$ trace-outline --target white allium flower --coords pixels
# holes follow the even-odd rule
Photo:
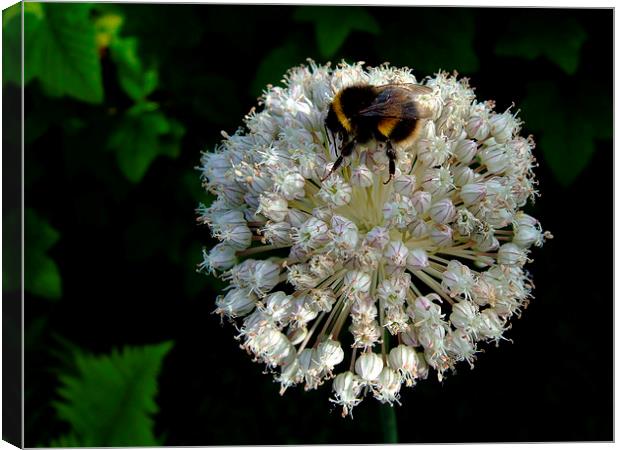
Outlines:
[[[402,383],[402,379],[399,373],[387,366],[382,369],[378,379],[377,385],[373,391],[374,397],[382,403],[387,403],[391,405],[394,403],[400,404],[399,398],[400,398],[399,394]]]
[[[216,313],[237,323],[238,339],[255,360],[266,365],[283,391],[299,383],[312,390],[333,378],[334,401],[346,416],[369,392],[382,403],[398,403],[402,383],[413,385],[433,372],[440,379],[462,361],[472,366],[481,341],[498,343],[531,299],[532,283],[523,266],[530,261],[530,249],[551,237],[536,220],[521,210],[535,194],[533,139],[519,136],[522,123],[511,111],[494,112],[494,102],[477,100],[467,80],[443,72],[419,81],[410,70],[389,67],[365,68],[362,63],[332,67],[311,64],[290,69],[282,87],[269,87],[260,99],[262,109],[247,114],[244,126],[231,135],[223,132],[224,139],[214,151],[204,153],[199,167],[204,187],[218,198],[210,205],[197,207],[198,222],[209,226],[219,244],[205,251],[198,270],[218,274],[231,285],[227,293],[216,298]],[[410,83],[427,85],[432,91],[417,98],[419,109],[425,113],[419,136],[405,145],[396,145],[395,177],[387,183],[389,166],[385,144],[372,141],[357,145],[336,172],[329,174],[343,144],[342,136],[326,132],[325,119],[331,101],[339,90],[357,83]]]

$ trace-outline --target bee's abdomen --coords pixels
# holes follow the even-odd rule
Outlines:
[[[381,119],[377,125],[377,129],[382,138],[390,140],[395,143],[415,138],[419,131],[420,123],[417,119],[408,119],[386,118],[385,119]]]
[[[394,118],[384,118],[380,119],[377,125],[377,129],[381,136],[387,138],[391,138],[392,134],[399,124],[400,119]]]

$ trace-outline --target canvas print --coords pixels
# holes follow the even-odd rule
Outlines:
[[[26,2],[3,10],[3,186],[6,192],[3,213],[3,439],[19,447],[95,447],[613,441],[612,146],[613,9],[291,5],[249,5]]]

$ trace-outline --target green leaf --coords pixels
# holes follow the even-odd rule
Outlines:
[[[3,53],[2,60],[3,64],[2,71],[3,83],[11,82],[17,85],[21,85],[21,7],[22,3],[20,2],[2,11],[3,25]]]
[[[556,17],[555,13],[518,15],[507,24],[506,31],[496,44],[495,53],[501,56],[513,56],[531,60],[544,56],[556,64],[568,74],[574,74],[578,68],[581,47],[587,38],[587,34],[580,24],[572,17],[564,18]]]
[[[352,32],[357,30],[374,34],[379,34],[380,30],[379,26],[375,19],[362,7],[303,6],[298,8],[293,17],[298,21],[314,23],[317,45],[321,55],[325,58],[330,58],[334,56]]]
[[[537,82],[529,85],[527,96],[522,104],[523,118],[527,129],[537,131],[538,148],[543,154],[556,179],[564,186],[570,185],[588,164],[595,150],[595,139],[611,138],[611,100],[598,91],[592,91],[586,88],[576,89],[568,94],[559,90],[556,83],[546,82]],[[582,113],[588,110],[588,114]]]
[[[410,67],[423,76],[430,75],[442,70],[451,72],[455,70],[462,74],[470,74],[477,71],[479,67],[479,62],[474,43],[476,28],[475,18],[472,12],[468,10],[443,8],[439,9],[413,8],[403,8],[376,41],[376,52],[393,65]]]
[[[261,62],[257,70],[255,78],[252,83],[251,94],[257,96],[264,90],[267,84],[274,84],[282,80],[283,76],[289,68],[297,65],[302,62],[304,57],[300,46],[295,40],[288,40],[285,44],[270,51]]]
[[[48,222],[31,209],[26,209],[24,215],[25,242],[24,247],[25,256],[24,265],[24,277],[25,289],[33,294],[52,299],[60,298],[62,294],[62,286],[60,274],[57,264],[47,255],[48,250],[58,241],[60,235]]]
[[[24,31],[24,36],[25,44],[29,45],[34,41],[33,33],[39,28],[44,16],[42,3],[26,2],[20,2],[2,11],[3,31],[3,82],[11,82],[21,87],[22,61],[21,57],[22,39],[22,32],[21,14],[23,5],[24,22],[25,26]],[[25,81],[27,84],[31,77],[26,73]]]
[[[158,72],[154,69],[145,69],[138,53],[138,40],[133,37],[118,38],[113,39],[110,45],[110,54],[112,58],[117,65],[117,73],[120,85],[129,97],[135,101],[139,101],[144,99],[155,90],[158,84]]]
[[[151,164],[158,155],[165,155],[176,159],[180,152],[180,142],[185,130],[183,126],[177,122],[168,118],[152,103],[141,103],[128,110],[123,119],[110,136],[107,144],[107,148],[116,152],[118,165],[126,177],[135,184],[142,179]]]
[[[76,374],[61,374],[58,394],[61,400],[53,403],[59,418],[69,423],[71,427],[71,432],[68,436],[58,439],[57,443],[79,444],[100,447],[123,446],[153,446],[161,444],[154,434],[153,415],[159,411],[155,399],[157,388],[157,378],[160,372],[163,360],[172,347],[172,342],[166,342],[161,344],[141,347],[124,347],[121,352],[115,351],[108,355],[94,356],[80,353],[76,355]]]
[[[41,18],[31,15],[30,19],[25,18],[24,45],[28,49],[25,53],[25,83],[36,77],[39,80],[44,91],[50,96],[57,97],[66,95],[90,103],[101,103],[103,99],[103,88],[100,59],[97,46],[95,28],[89,17],[91,5],[83,4],[41,3]]]

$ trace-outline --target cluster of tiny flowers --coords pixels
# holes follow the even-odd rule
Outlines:
[[[215,151],[203,153],[200,169],[204,187],[218,198],[209,206],[199,205],[198,217],[221,243],[204,252],[200,270],[218,275],[230,283],[225,294],[217,298],[215,312],[233,322],[242,348],[271,372],[283,391],[298,383],[311,390],[332,379],[333,402],[342,407],[344,417],[368,395],[391,405],[399,403],[401,385],[412,386],[433,372],[440,380],[462,360],[473,366],[481,342],[500,342],[514,315],[519,316],[531,298],[532,283],[525,269],[531,246],[541,246],[548,236],[537,220],[520,210],[535,195],[533,139],[519,136],[521,121],[509,111],[495,112],[493,101],[478,102],[466,79],[444,73],[419,81],[406,69],[342,64],[334,69],[312,63],[291,69],[284,78],[284,87],[268,87],[261,98],[259,108],[246,115],[243,128],[225,137]],[[418,139],[407,148],[397,148],[396,177],[387,184],[388,164],[383,143],[360,144],[340,169],[328,176],[338,151],[326,134],[324,122],[331,100],[340,89],[356,84],[418,83],[432,88],[432,92],[418,96],[419,106],[428,112]]]

